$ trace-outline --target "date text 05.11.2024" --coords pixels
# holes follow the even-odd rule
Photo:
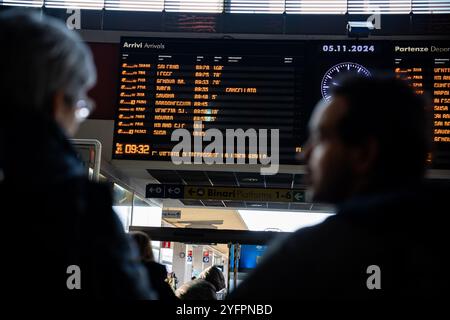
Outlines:
[[[328,45],[326,44],[322,46],[322,51],[325,52],[347,52],[354,53],[359,52],[357,53],[370,52],[375,52],[375,46],[373,45],[345,45],[341,44],[335,45]]]

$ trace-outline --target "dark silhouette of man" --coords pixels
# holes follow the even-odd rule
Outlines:
[[[444,200],[450,193],[440,187],[429,186],[424,179],[426,159],[430,144],[429,112],[423,100],[403,81],[392,78],[374,78],[347,79],[336,89],[330,102],[321,101],[316,107],[310,120],[310,134],[305,153],[308,177],[313,201],[336,204],[337,214],[328,218],[321,224],[299,230],[273,246],[257,268],[231,295],[232,299],[395,299],[402,297],[441,297],[450,289],[445,261],[447,242],[445,219],[449,209]],[[292,274],[288,284],[285,280],[285,269]]]

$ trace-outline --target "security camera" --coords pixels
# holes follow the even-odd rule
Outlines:
[[[375,29],[374,25],[369,21],[348,21],[347,26],[347,33],[349,37],[353,37],[357,38],[368,37],[371,31]]]

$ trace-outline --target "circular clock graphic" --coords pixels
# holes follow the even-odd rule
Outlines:
[[[361,65],[356,63],[350,62],[338,63],[340,64],[335,65],[328,70],[323,77],[321,84],[321,89],[322,95],[325,100],[329,100],[331,97],[331,93],[334,87],[339,85],[340,81],[347,76],[352,75],[359,75],[367,77],[371,77],[370,71]]]

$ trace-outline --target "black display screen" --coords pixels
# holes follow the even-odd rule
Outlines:
[[[204,136],[208,129],[216,129],[224,133],[228,130],[253,130],[259,135],[261,129],[279,129],[279,164],[302,164],[300,155],[307,137],[307,124],[315,104],[322,98],[329,99],[332,87],[336,85],[343,74],[352,73],[369,76],[377,72],[392,73],[410,80],[414,89],[420,94],[427,93],[432,96],[434,107],[434,154],[429,158],[433,168],[450,168],[450,43],[442,41],[431,42],[355,41],[286,41],[262,40],[205,39],[122,38],[119,85],[114,134],[113,159],[120,159],[171,161],[174,146],[179,142],[170,140],[175,129],[187,129],[191,134],[193,144],[195,137]],[[269,137],[267,153],[247,148],[241,152],[228,153],[224,146],[223,153],[211,155],[216,151],[204,148],[209,143],[204,141],[202,149],[192,149],[192,153],[184,154],[190,157],[200,155],[204,157],[246,159],[264,158],[271,153],[271,141]]]

